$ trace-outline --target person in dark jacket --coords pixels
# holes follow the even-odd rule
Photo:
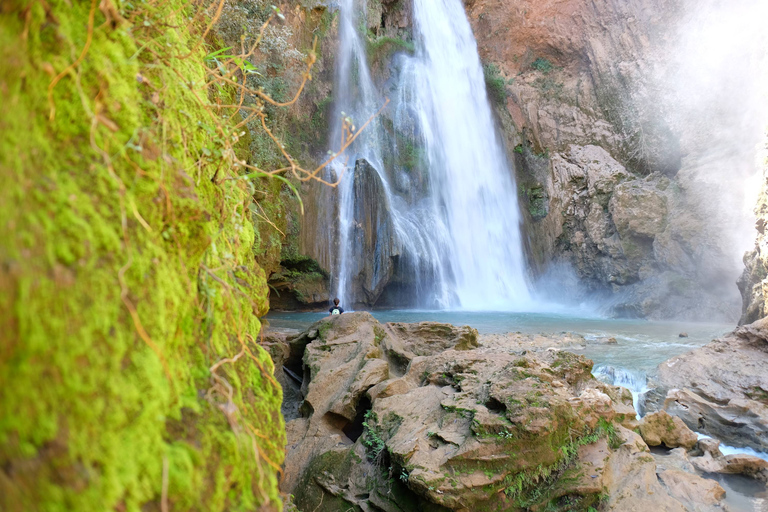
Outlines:
[[[338,315],[343,313],[345,311],[339,305],[339,299],[335,298],[333,302],[334,302],[334,306],[329,309],[329,313],[332,315]]]

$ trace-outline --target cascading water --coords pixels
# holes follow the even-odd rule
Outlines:
[[[359,114],[367,115],[378,110],[379,97],[373,85],[366,59],[365,48],[355,27],[355,0],[342,0],[340,7],[340,52],[338,57],[336,101],[337,119],[348,114],[354,119],[359,119]],[[338,188],[339,203],[339,220],[338,224],[339,254],[336,272],[335,294],[345,303],[348,297],[347,282],[352,272],[353,255],[350,254],[350,237],[353,223],[354,201],[354,173],[348,172],[350,159],[353,164],[357,158],[365,158],[377,169],[381,169],[381,163],[377,133],[379,125],[374,121],[349,151],[347,158],[335,160],[332,165],[333,172],[341,178]],[[331,137],[332,144],[342,139],[341,126],[337,125]]]
[[[530,299],[526,282],[517,197],[511,170],[496,134],[475,39],[460,0],[414,0],[415,39],[417,43],[416,72],[420,86],[417,91],[423,108],[422,119],[423,131],[428,152],[434,209],[445,221],[448,233],[446,263],[452,270],[455,292],[461,307],[467,309],[502,309],[523,308]]]
[[[593,375],[598,379],[609,384],[626,388],[631,392],[633,399],[633,405],[639,419],[641,413],[641,399],[643,394],[648,391],[647,378],[645,372],[637,370],[630,370],[623,368],[619,368],[607,365],[599,364],[593,370]]]
[[[382,140],[386,139],[378,119],[369,126],[352,148],[350,162],[364,157],[376,170],[384,188],[398,247],[400,271],[409,274],[411,288],[430,295],[418,297],[420,306],[485,310],[526,309],[531,299],[526,281],[517,198],[512,172],[496,133],[476,43],[460,0],[413,0],[415,55],[400,57],[398,82],[390,114],[394,130],[410,136],[410,143],[423,148],[426,185],[421,195],[412,193],[411,178],[398,168],[385,168]],[[373,84],[362,39],[355,28],[355,0],[342,0],[336,103],[337,113],[347,112],[359,123],[384,103]],[[353,173],[347,172],[339,188],[339,259],[335,289],[343,301],[354,302],[359,298],[351,296],[349,282],[359,270],[359,258],[375,258],[374,254],[351,254],[355,225],[355,201]],[[411,149],[400,147],[397,136],[389,148],[395,152]],[[330,140],[340,140],[339,131]],[[344,164],[336,164],[337,175]]]
[[[359,255],[354,253],[354,248],[356,201],[365,200],[355,195],[355,175],[352,169],[358,159],[366,159],[376,171],[383,188],[396,238],[395,244],[405,265],[413,276],[418,293],[420,277],[435,282],[438,287],[445,283],[440,262],[441,251],[435,244],[430,234],[444,228],[433,223],[433,216],[420,216],[418,211],[410,208],[402,198],[392,193],[388,177],[384,170],[382,151],[383,134],[380,119],[375,117],[370,125],[362,132],[344,157],[333,162],[332,168],[337,177],[345,174],[338,188],[339,212],[338,233],[339,251],[334,290],[337,296],[345,303],[353,304],[361,300],[350,291],[350,278],[360,272],[360,258],[376,258],[373,254]],[[357,30],[357,20],[365,18],[365,3],[354,0],[342,0],[340,7],[340,44],[337,69],[336,118],[348,115],[359,124],[381,108],[385,101],[375,88],[368,65],[365,45]],[[331,139],[336,143],[341,140],[341,127],[337,125]]]

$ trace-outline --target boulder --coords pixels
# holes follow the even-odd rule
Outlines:
[[[644,237],[653,238],[664,230],[667,220],[667,200],[664,194],[651,183],[644,180],[632,180],[620,184],[615,187],[609,206],[613,221],[621,238],[626,239],[634,237]]]
[[[660,473],[658,477],[663,484],[668,490],[670,495],[682,501],[690,503],[701,503],[707,505],[715,505],[721,502],[725,495],[725,490],[716,482],[693,474],[678,470],[667,470]]]
[[[638,434],[619,427],[622,443],[607,462],[602,477],[602,482],[608,495],[601,509],[613,512],[646,512],[650,510],[664,512],[687,512],[693,507],[670,495],[657,476],[657,469],[655,461],[643,439]]]
[[[696,444],[698,439],[695,433],[690,430],[680,418],[671,416],[665,411],[661,411],[647,415],[643,418],[639,426],[641,435],[645,441],[650,446],[655,446],[664,445],[669,448],[673,448],[682,447],[688,449],[693,448]]]

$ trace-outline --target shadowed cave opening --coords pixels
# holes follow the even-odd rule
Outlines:
[[[347,423],[342,429],[344,433],[351,441],[356,442],[363,433],[364,429],[365,415],[372,409],[372,404],[370,400],[367,396],[363,395],[359,401],[357,406],[355,419],[351,422]]]

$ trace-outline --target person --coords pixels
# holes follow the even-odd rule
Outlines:
[[[345,311],[339,306],[339,302],[340,302],[338,298],[334,298],[334,306],[329,309],[329,313],[332,315],[338,315],[343,313]]]

